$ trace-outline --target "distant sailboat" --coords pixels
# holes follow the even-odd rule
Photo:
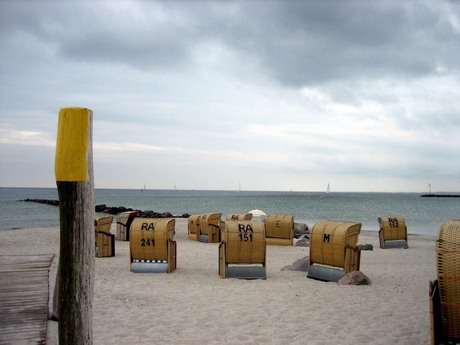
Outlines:
[[[141,189],[141,191],[145,191],[146,189],[146,185],[145,183],[143,189]]]
[[[326,191],[327,194],[331,193],[330,192],[330,184],[328,183]]]

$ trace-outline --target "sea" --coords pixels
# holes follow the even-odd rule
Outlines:
[[[360,222],[363,230],[378,231],[378,216],[404,216],[409,234],[437,236],[440,225],[447,220],[460,219],[460,198],[425,198],[419,193],[363,193],[343,192],[243,191],[187,190],[95,189],[95,205],[104,204],[110,207],[122,206],[144,211],[149,210],[162,213],[169,212],[176,216],[209,212],[221,212],[223,220],[229,213],[247,212],[256,208],[268,214],[293,214],[295,223],[306,223],[310,229],[316,222],[323,220],[336,220]],[[26,199],[45,199],[58,200],[57,188],[0,188],[0,230],[8,230],[20,228],[39,228],[59,226],[59,207],[22,201]]]

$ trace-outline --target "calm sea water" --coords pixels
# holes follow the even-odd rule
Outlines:
[[[378,230],[377,217],[384,215],[401,215],[405,217],[409,233],[431,235],[436,236],[441,222],[455,218],[460,219],[460,198],[422,198],[416,193],[338,193],[292,192],[210,191],[180,190],[134,190],[96,189],[96,204],[105,204],[109,206],[123,206],[143,210],[152,210],[158,212],[170,212],[175,215],[211,212],[221,212],[223,218],[230,213],[260,209],[269,214],[293,214],[295,222],[307,224],[311,228],[317,221],[331,219],[361,222],[363,230]],[[0,188],[0,229],[59,226],[59,211],[58,207],[20,201],[24,199],[58,199],[57,189],[48,188]]]

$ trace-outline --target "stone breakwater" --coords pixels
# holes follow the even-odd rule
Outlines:
[[[123,212],[137,212],[138,217],[149,218],[189,218],[190,214],[186,213],[179,215],[174,215],[169,212],[156,212],[152,210],[140,210],[122,206],[112,207],[108,206],[104,204],[95,205],[95,212],[100,213],[105,213],[113,215],[117,215]],[[310,231],[307,224],[301,223],[294,223],[293,230],[293,237],[300,240],[296,244],[296,246],[309,246]],[[18,201],[27,202],[31,202],[43,204],[53,206],[59,206],[59,200],[47,199],[24,199]]]
[[[120,206],[114,207],[103,204],[98,204],[100,205],[95,205],[95,212],[116,215],[123,212],[133,211],[138,212],[140,217],[151,218],[187,218],[190,216],[187,212],[181,215],[174,215],[169,212],[156,212],[152,210],[141,210],[133,209],[128,207]],[[19,200],[25,202],[31,202],[43,204],[53,206],[59,206],[59,200],[47,199],[27,199]]]

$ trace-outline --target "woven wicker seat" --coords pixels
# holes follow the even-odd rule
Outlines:
[[[270,214],[265,218],[266,230],[266,241],[268,245],[280,245],[293,246],[293,236],[294,220],[294,216],[290,215],[282,215]]]
[[[203,214],[200,220],[200,232],[199,241],[209,243],[216,243],[220,242],[220,229],[219,224],[221,220],[221,213],[212,212],[208,212]]]
[[[406,223],[404,217],[400,216],[385,216],[378,218],[378,222],[380,227],[379,236],[380,248],[408,248],[407,235],[407,228]]]
[[[200,236],[201,226],[200,221],[202,217],[202,214],[193,214],[189,216],[188,221],[188,239],[198,241]]]
[[[264,223],[260,222],[244,221],[222,221],[221,228],[222,241],[219,246],[219,275],[223,278],[243,278],[245,279],[266,278],[266,253],[265,230]]]
[[[361,227],[361,223],[328,220],[319,222],[314,225],[311,232],[310,248],[309,265],[307,277],[320,280],[329,281],[337,281],[346,274],[353,271],[359,271],[360,265],[360,251],[357,245],[359,235]]]
[[[449,343],[460,343],[460,220],[452,220],[444,223],[440,226],[436,247],[437,275],[437,280],[431,283],[430,290],[430,294],[432,341],[433,344]]]
[[[173,239],[175,226],[175,220],[170,218],[163,218],[159,219],[153,218],[136,218],[131,225],[130,252],[131,272],[140,272],[169,273],[175,270],[177,261],[176,254],[176,243]]]
[[[115,235],[110,233],[113,217],[114,216],[103,216],[101,217],[96,217],[95,222],[95,230],[96,252],[96,257],[110,257],[115,256]]]

